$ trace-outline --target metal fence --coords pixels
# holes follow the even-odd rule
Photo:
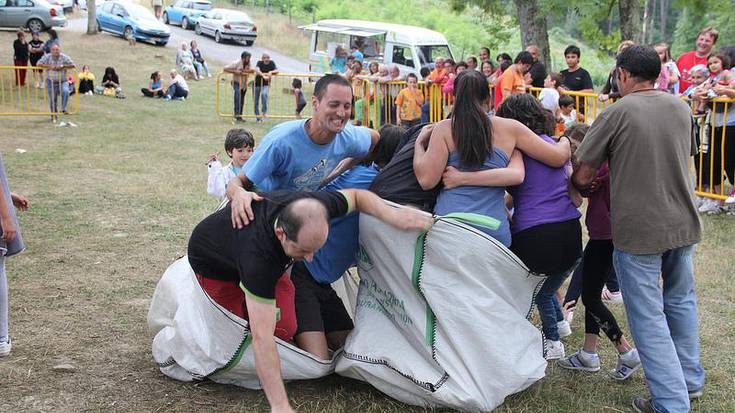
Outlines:
[[[50,116],[57,117],[62,114],[75,115],[79,109],[79,97],[75,90],[76,82],[70,83],[67,76],[71,75],[72,79],[77,79],[76,70],[67,68],[64,73],[53,73],[49,70],[44,68],[28,66],[0,66],[0,116]],[[38,81],[39,87],[35,86]]]

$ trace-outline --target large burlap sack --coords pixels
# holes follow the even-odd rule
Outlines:
[[[484,233],[455,219],[440,219],[426,236],[417,238],[418,234],[396,230],[363,213],[360,224],[360,248],[358,259],[360,279],[354,328],[335,367],[338,374],[366,381],[390,396],[407,403],[424,406],[444,406],[466,411],[489,411],[500,405],[508,395],[521,391],[544,376],[546,366],[541,332],[529,322],[534,296],[544,279],[533,274],[504,246]],[[458,219],[475,219],[459,213]]]
[[[255,366],[253,349],[247,322],[231,313],[212,300],[199,285],[186,257],[182,257],[169,267],[157,285],[148,314],[149,329],[154,337],[152,347],[153,356],[160,369],[164,374],[177,380],[186,381],[200,380],[207,378],[215,382],[231,384],[252,389],[260,388]],[[290,344],[275,338],[280,357],[283,380],[313,379],[333,373],[333,360],[323,361]]]

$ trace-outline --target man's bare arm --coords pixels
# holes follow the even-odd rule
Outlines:
[[[571,180],[575,187],[581,191],[583,191],[589,187],[593,181],[597,173],[597,169],[588,164],[584,163],[579,163],[581,164],[576,165],[573,172]]]
[[[231,203],[231,213],[233,228],[241,229],[254,219],[254,216],[251,205],[253,201],[259,201],[263,199],[257,194],[249,191],[253,189],[253,184],[245,175],[243,171],[239,175],[231,179],[226,188],[226,194]]]

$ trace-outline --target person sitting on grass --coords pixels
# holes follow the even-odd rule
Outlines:
[[[190,44],[190,51],[193,57],[193,64],[196,70],[199,80],[205,77],[211,77],[211,74],[209,70],[208,66],[199,49],[196,40],[192,40]]]
[[[176,64],[179,68],[184,77],[196,80],[199,80],[199,75],[198,77],[197,71],[194,65],[194,58],[192,54],[188,49],[188,46],[186,42],[182,42],[180,48],[177,52],[176,59]]]
[[[233,227],[231,218],[232,210],[230,204],[201,221],[193,231],[188,244],[188,259],[201,286],[213,300],[235,315],[247,319],[253,345],[256,370],[272,412],[293,412],[282,380],[279,356],[274,336],[289,342],[296,330],[296,314],[294,306],[294,286],[286,271],[296,261],[311,261],[314,255],[324,244],[329,233],[329,220],[347,215],[354,210],[371,215],[397,228],[410,231],[429,230],[434,220],[429,214],[406,207],[394,208],[369,191],[348,189],[337,192],[308,192],[278,191],[252,195],[257,202],[252,203],[252,223],[240,229]],[[280,319],[275,315],[280,311]]]
[[[234,128],[227,132],[224,145],[226,153],[232,160],[224,167],[221,165],[218,154],[211,155],[207,164],[208,168],[208,180],[207,191],[209,195],[222,199],[225,195],[227,183],[233,178],[240,174],[241,169],[252,155],[255,147],[255,141],[253,136],[249,131],[239,128]]]
[[[157,97],[162,97],[165,95],[163,87],[161,81],[161,72],[157,71],[151,74],[148,86],[141,89],[142,94],[146,97],[154,98]]]
[[[163,98],[165,100],[185,100],[188,96],[189,89],[188,85],[186,81],[175,69],[170,70],[170,78],[169,85],[165,94]]]
[[[107,67],[104,74],[101,82],[101,86],[98,86],[95,91],[99,94],[106,96],[112,96],[120,98],[124,97],[123,96],[119,78],[114,68],[112,67]]]
[[[93,73],[89,69],[89,65],[84,65],[81,72],[78,74],[79,84],[78,89],[78,93],[84,95],[92,95],[94,92],[94,83],[95,77]]]

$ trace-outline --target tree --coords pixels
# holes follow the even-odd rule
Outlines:
[[[641,27],[643,23],[641,13],[641,4],[640,0],[619,0],[620,30],[621,40],[632,40],[637,42],[641,42]]]
[[[98,30],[96,18],[96,0],[87,0],[87,11],[88,15],[87,22],[88,23],[87,32],[88,35],[93,35],[98,33]]]
[[[546,16],[542,14],[537,0],[514,0],[517,11],[521,34],[521,41],[523,49],[531,45],[536,45],[539,49],[540,57],[547,68],[551,67],[550,51],[547,26]]]

